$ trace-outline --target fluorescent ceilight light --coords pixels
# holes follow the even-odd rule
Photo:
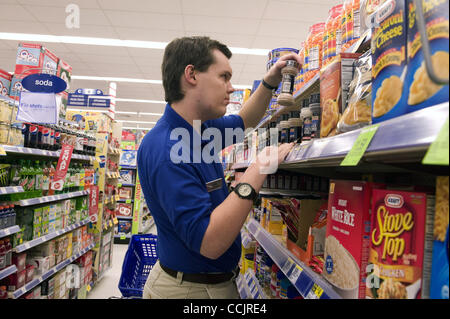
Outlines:
[[[73,111],[82,112],[86,111],[87,112],[91,112],[95,113],[93,112],[102,113],[108,113],[110,112],[105,110],[89,109],[90,108],[81,109],[68,107],[67,109]]]
[[[90,76],[74,75],[70,78],[77,80],[89,80],[96,81],[119,82],[137,83],[150,84],[157,84],[162,85],[162,80],[157,80],[139,79],[133,78],[111,77],[106,77]],[[253,87],[249,85],[238,85],[240,84],[232,86],[236,89],[250,89]],[[125,101],[136,102],[136,100],[128,99],[122,99],[122,101]],[[158,103],[165,103],[163,104],[167,103],[163,101],[158,101]],[[117,99],[115,100],[119,100],[121,99]],[[149,102],[152,103],[154,102]]]
[[[138,115],[138,114],[139,113],[139,115],[150,115],[157,116],[161,116],[164,114],[160,113],[155,113],[139,112],[133,112],[121,111],[117,111],[114,113],[119,114],[129,114]]]
[[[95,45],[138,48],[157,49],[163,50],[168,43],[166,42],[143,41],[133,40],[125,40],[110,38],[83,37],[71,36],[61,36],[38,34],[12,33],[0,32],[0,39],[5,40],[31,41],[36,42],[62,43],[73,44]],[[234,54],[257,55],[267,55],[270,50],[266,49],[254,49],[230,47],[230,51]]]
[[[122,127],[122,129],[128,129],[143,130],[150,130],[153,128],[149,128],[133,127]]]
[[[140,121],[124,120],[117,120],[117,122],[126,123],[139,123],[137,124],[141,123],[156,124],[156,122],[148,121]]]
[[[128,99],[116,98],[115,100],[118,102],[128,102],[145,103],[161,104],[165,104],[168,103],[164,101],[152,100],[134,99]]]
[[[162,80],[156,80],[138,79],[132,78],[112,77],[107,77],[87,76],[81,76],[73,75],[70,79],[83,80],[101,81],[116,82],[125,82],[134,83],[155,84],[162,84]]]

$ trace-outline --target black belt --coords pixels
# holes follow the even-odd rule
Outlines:
[[[225,273],[183,273],[182,280],[195,283],[206,284],[217,284],[225,282],[230,280],[234,277],[237,277],[240,268],[236,268],[236,270],[231,272]],[[161,268],[168,274],[173,277],[177,278],[178,271],[169,268],[165,266],[160,263]]]

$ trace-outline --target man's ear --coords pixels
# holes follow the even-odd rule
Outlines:
[[[184,74],[186,81],[192,85],[195,85],[197,82],[196,78],[195,69],[193,65],[190,64],[185,67]]]

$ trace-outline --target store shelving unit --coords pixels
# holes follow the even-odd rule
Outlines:
[[[340,299],[340,297],[326,281],[319,275],[314,272],[300,261],[288,250],[282,245],[254,219],[251,219],[247,222],[246,227],[250,233],[258,242],[263,248],[305,299]]]
[[[25,199],[13,202],[14,204],[15,205],[23,207],[47,203],[57,201],[83,196],[89,195],[89,190],[82,190],[84,191],[79,191],[60,194],[56,195],[46,196],[35,198]]]
[[[249,269],[244,275],[240,274],[239,275],[236,280],[236,283],[241,299],[269,299],[261,287],[252,270]]]
[[[46,157],[59,158],[60,154],[60,151],[51,151],[39,149],[29,148],[18,146],[4,145],[0,145],[0,149],[1,148],[9,155],[23,155],[41,157]],[[86,155],[72,154],[72,160],[86,161],[90,161],[92,163],[95,159],[95,157]]]
[[[428,165],[421,163],[431,144],[435,141],[448,117],[450,104],[446,102],[379,123],[376,133],[357,166],[341,166],[341,163],[352,148],[363,129],[356,130],[331,137],[313,140],[295,145],[286,158],[277,168],[284,173],[299,173],[337,179],[362,179],[370,173],[375,180],[386,180],[394,176],[402,178],[400,180],[434,188],[435,176],[448,175],[448,165]],[[299,259],[290,245],[286,246],[251,217],[245,227],[282,271],[305,299],[340,299],[341,297],[327,280]],[[294,94],[295,105],[300,106],[302,100],[320,91],[320,77],[319,73]],[[325,198],[327,194],[278,189],[262,188],[259,195],[270,197],[296,197],[306,195],[314,195]],[[364,52],[370,48],[371,35],[369,30],[345,52]],[[289,109],[281,106],[273,113],[262,120],[255,129],[267,126],[270,121],[289,111]],[[230,175],[234,171],[245,170],[250,164],[250,160],[235,163],[224,173]],[[240,277],[240,293],[243,298],[255,298],[245,287],[245,279]],[[252,240],[243,235],[242,240],[243,245]]]
[[[20,253],[34,247],[51,240],[57,237],[76,229],[82,226],[86,225],[90,222],[89,218],[85,220],[74,224],[63,229],[59,230],[29,241],[19,245],[14,248],[13,251],[17,253]]]
[[[6,269],[0,270],[0,280],[1,280],[17,272],[17,267],[15,265],[11,265],[11,266],[4,268]]]
[[[20,227],[16,225],[6,228],[0,230],[0,238],[2,238],[16,233],[20,231]]]
[[[11,294],[14,299],[18,298],[35,287],[39,284],[48,279],[53,275],[64,268],[83,255],[93,248],[95,244],[91,244],[86,248],[69,258],[63,261],[46,272],[40,276],[35,278],[24,286],[16,290]]]

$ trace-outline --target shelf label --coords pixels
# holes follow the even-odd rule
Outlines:
[[[127,199],[126,202],[128,204],[132,203],[131,202],[131,199]]]
[[[296,264],[289,277],[289,278],[293,284],[295,284],[303,271],[303,268]]]
[[[363,128],[353,145],[352,148],[341,163],[340,166],[357,166],[374,136],[380,124],[376,124]]]
[[[289,257],[288,258],[286,262],[282,268],[283,273],[287,275],[287,274],[290,270],[294,264],[293,260]]]
[[[5,150],[4,150],[3,146],[0,146],[0,156],[6,156],[7,155]]]
[[[429,165],[444,165],[449,166],[449,119],[448,117],[434,142],[431,144],[425,156],[422,161],[422,164]]]
[[[323,289],[315,283],[311,289],[310,290],[306,297],[306,299],[320,299],[323,293]]]
[[[118,220],[116,216],[113,220],[114,225],[117,225],[118,224]]]

